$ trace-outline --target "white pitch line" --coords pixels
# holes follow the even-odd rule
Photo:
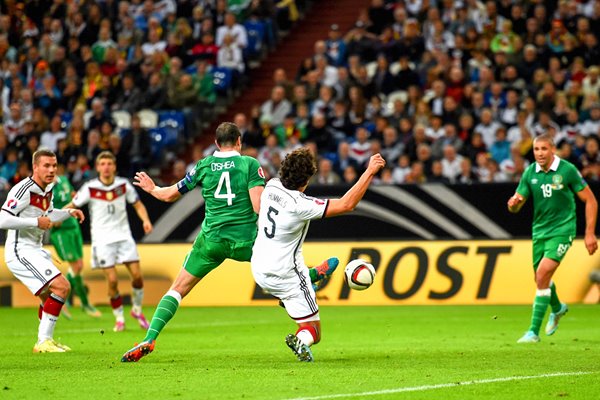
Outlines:
[[[515,376],[500,378],[483,379],[470,381],[417,386],[366,392],[341,394],[336,394],[308,397],[302,397],[287,399],[285,400],[317,400],[339,398],[346,398],[364,396],[373,396],[405,392],[411,392],[432,390],[444,388],[465,386],[483,384],[524,380],[555,377],[570,376],[587,375],[597,373],[580,371],[578,372],[560,372],[526,376]]]

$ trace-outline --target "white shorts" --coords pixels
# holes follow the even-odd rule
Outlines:
[[[118,264],[120,264],[139,261],[139,253],[138,255],[136,244],[132,237],[128,239],[112,243],[96,245],[92,243],[92,260],[91,262],[92,268],[102,268],[113,267]]]
[[[295,273],[288,278],[283,278],[279,276],[271,274],[265,274],[258,271],[252,270],[256,283],[264,290],[282,301],[289,316],[297,322],[319,321],[319,316],[318,307],[315,293],[313,289],[307,267],[303,266],[294,269]]]
[[[53,263],[51,254],[47,251],[40,247],[24,247],[11,251],[6,251],[5,256],[5,260],[8,267],[15,277],[21,281],[36,297],[48,283],[62,273]]]

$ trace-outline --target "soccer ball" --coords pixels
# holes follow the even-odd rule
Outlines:
[[[344,275],[346,282],[351,289],[360,291],[369,288],[373,283],[375,276],[375,269],[371,264],[362,259],[356,259],[349,262],[345,268]]]

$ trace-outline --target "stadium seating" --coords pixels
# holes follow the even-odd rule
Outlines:
[[[262,58],[266,50],[266,46],[265,44],[267,40],[266,33],[266,24],[258,20],[251,19],[245,22],[244,25],[247,31],[248,43],[247,47],[244,49],[245,57],[249,60],[258,60]]]
[[[129,112],[121,110],[117,110],[119,111],[113,111],[111,114],[112,119],[116,122],[117,133],[120,133],[121,130],[130,128],[131,126],[131,116]]]
[[[140,119],[140,123],[143,128],[150,129],[155,128],[158,124],[158,116],[157,112],[154,111],[149,109],[143,109],[138,112],[138,115]]]

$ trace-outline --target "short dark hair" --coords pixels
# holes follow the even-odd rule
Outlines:
[[[32,157],[32,165],[37,165],[41,157],[52,157],[56,158],[56,154],[52,151],[48,149],[41,149],[36,151],[35,151]]]
[[[313,155],[308,148],[299,148],[288,154],[283,161],[279,173],[281,181],[284,187],[291,190],[297,190],[308,183],[309,179],[317,172],[317,168],[314,155]]]
[[[242,136],[241,135],[238,126],[230,122],[223,122],[217,127],[216,132],[216,141],[219,146],[227,145],[232,146],[236,144],[238,138]]]

